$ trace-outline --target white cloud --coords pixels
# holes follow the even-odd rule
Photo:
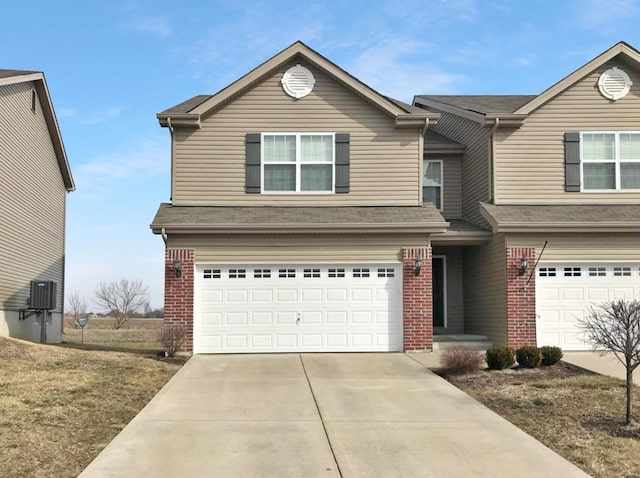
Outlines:
[[[56,117],[59,119],[69,118],[75,116],[77,112],[75,109],[71,108],[57,108],[56,111]]]
[[[614,1],[608,0],[580,0],[578,4],[577,13],[577,18],[578,22],[583,28],[610,31],[616,29],[619,21],[628,20],[633,17],[637,16],[640,12],[640,6],[636,0],[618,0]]]
[[[412,102],[413,95],[422,93],[439,94],[455,93],[459,89],[459,85],[468,79],[464,76],[443,71],[428,62],[433,47],[427,43],[400,38],[394,40],[384,41],[363,51],[346,69],[356,77],[381,93],[406,102]]]
[[[106,109],[95,112],[89,116],[81,120],[80,123],[86,125],[94,125],[104,123],[112,120],[118,117],[122,113],[123,109],[120,107],[111,107]]]
[[[142,139],[135,142],[128,150],[107,152],[93,157],[89,161],[74,168],[74,175],[79,191],[92,189],[96,187],[105,190],[109,187],[109,182],[126,180],[134,178],[147,177],[168,173],[170,162],[169,156],[170,150],[166,143],[159,140]]]
[[[157,16],[155,17],[140,18],[127,22],[124,26],[138,33],[147,34],[161,38],[166,38],[172,35],[173,31],[168,19],[164,17]]]

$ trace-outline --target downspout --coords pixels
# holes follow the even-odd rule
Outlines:
[[[165,228],[163,227],[161,230],[161,236],[165,245],[166,246],[167,246],[168,236],[167,236]]]
[[[494,203],[495,179],[495,133],[500,123],[499,117],[495,117],[494,124],[490,132],[490,141],[488,145],[490,150],[488,156],[488,198],[490,203]]]
[[[171,163],[170,170],[171,168],[170,177],[170,192],[171,190],[170,200],[171,204],[173,202],[174,172],[174,129],[171,123],[171,118],[167,116],[167,125],[170,132],[171,142]]]
[[[424,139],[430,123],[428,116],[425,120],[425,124],[422,130],[420,138],[421,150],[419,165],[419,193],[418,191],[419,197],[419,204],[422,204],[422,191],[423,183],[422,185],[424,171],[423,170],[424,159],[425,141]]]

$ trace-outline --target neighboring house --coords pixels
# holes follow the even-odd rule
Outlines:
[[[590,305],[607,299],[640,297],[640,68],[640,52],[622,41],[537,96],[416,96],[413,104],[441,115],[432,130],[466,146],[464,154],[451,166],[448,157],[441,157],[445,173],[443,189],[450,188],[445,171],[461,166],[462,198],[462,219],[491,230],[491,240],[463,249],[463,262],[464,332],[487,335],[494,342],[514,344],[529,343],[557,345],[569,350],[587,349],[577,328],[578,322]],[[432,239],[435,254],[440,242]],[[526,261],[526,267],[519,276],[518,270]]]
[[[20,311],[28,308],[31,281],[52,281],[56,283],[56,306],[48,316],[46,328],[46,341],[51,343],[60,342],[61,338],[64,289],[65,217],[66,194],[75,189],[64,148],[43,73],[39,72],[0,69],[0,188],[3,198],[3,207],[0,213],[0,307],[0,335],[36,341],[41,341],[41,319],[45,314],[35,314],[20,321]]]
[[[299,41],[215,95],[198,96],[158,114],[160,124],[171,131],[172,170],[171,203],[162,204],[150,227],[165,240],[165,323],[186,325],[193,352],[404,351],[432,349],[434,338],[464,334],[482,335],[495,344],[557,344],[571,350],[585,347],[576,337],[575,320],[590,300],[619,296],[622,290],[639,289],[640,247],[633,238],[640,226],[640,181],[637,192],[622,190],[635,187],[633,155],[639,151],[633,130],[640,132],[640,54],[623,42],[538,96],[417,96],[412,107],[377,93]],[[596,85],[604,72],[603,94]],[[623,71],[631,77],[627,93]]]

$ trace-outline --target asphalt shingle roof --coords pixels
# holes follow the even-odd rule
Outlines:
[[[537,97],[537,95],[416,95],[416,102],[420,103],[420,100],[431,100],[473,112],[484,114],[504,114],[512,113],[525,104]]]
[[[0,78],[7,78],[19,76],[28,75],[36,73],[40,73],[41,72],[34,71],[22,70],[0,69]]]
[[[483,203],[482,206],[499,226],[508,226],[525,225],[532,227],[547,225],[551,226],[570,227],[586,225],[596,226],[627,227],[640,227],[640,204],[620,205],[496,205]]]
[[[161,112],[162,113],[158,113],[162,115],[169,114],[184,114],[188,113],[195,108],[213,96],[211,95],[198,95],[181,103]]]
[[[348,229],[368,226],[375,228],[411,227],[444,229],[448,224],[431,203],[420,206],[396,206],[296,207],[208,206],[175,206],[162,202],[150,227],[158,232],[161,228],[188,229],[214,229],[219,230],[239,228],[244,229],[293,228],[303,228],[317,229],[336,227]]]

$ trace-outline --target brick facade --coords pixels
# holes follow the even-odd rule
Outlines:
[[[165,253],[165,300],[164,325],[182,325],[188,328],[187,336],[184,347],[186,351],[193,351],[193,314],[194,292],[194,258],[193,250],[187,249],[167,249]],[[175,273],[174,262],[175,258],[181,260],[182,275],[178,279]]]
[[[535,297],[535,275],[534,271],[535,257],[535,248],[507,248],[506,254],[507,300],[507,342],[509,346],[514,347],[525,345],[536,345],[536,320]],[[520,276],[518,272],[523,256],[527,259],[528,265],[524,274]]]
[[[431,248],[419,248],[417,249],[404,249],[403,254],[403,347],[404,351],[413,351],[432,350],[433,342],[432,295],[432,275]],[[419,275],[414,275],[415,258],[422,258],[422,267]]]

